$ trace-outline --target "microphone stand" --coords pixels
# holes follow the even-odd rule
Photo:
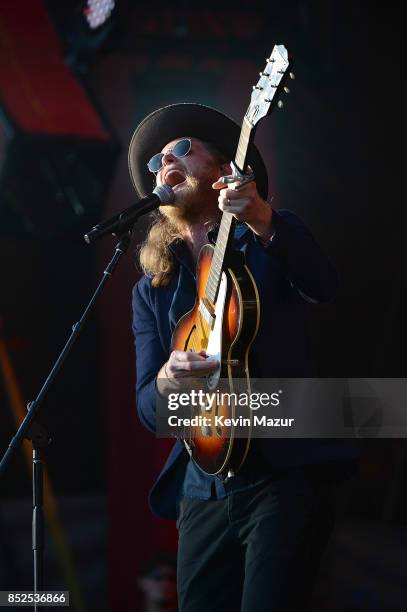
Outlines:
[[[126,253],[131,241],[131,231],[135,222],[135,218],[131,224],[127,223],[120,226],[120,230],[116,234],[119,240],[115,248],[114,254],[104,271],[103,276],[92,297],[85,309],[79,321],[73,325],[71,334],[50,372],[36,399],[27,404],[27,414],[12,439],[0,463],[0,474],[5,470],[9,463],[20,447],[24,438],[31,439],[33,447],[33,470],[32,474],[33,496],[32,537],[34,594],[43,590],[43,544],[44,540],[43,523],[43,449],[49,444],[50,440],[46,431],[35,419],[48,390],[78,337],[98,297],[107,281],[111,276],[115,269],[121,256]],[[39,606],[35,603],[33,609],[37,612]]]

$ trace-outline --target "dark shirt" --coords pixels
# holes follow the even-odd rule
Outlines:
[[[270,477],[271,473],[270,466],[266,463],[258,446],[258,440],[254,438],[251,442],[249,454],[243,466],[237,474],[230,478],[225,475],[210,476],[201,471],[191,459],[187,465],[183,487],[180,495],[203,500],[208,499],[221,499],[227,496],[231,491],[236,492],[254,485]]]
[[[259,291],[261,310],[260,328],[250,350],[249,365],[251,376],[258,378],[315,377],[307,321],[307,309],[309,305],[328,301],[334,297],[337,287],[337,276],[334,268],[301,220],[292,211],[273,211],[273,226],[276,232],[272,241],[265,247],[245,224],[236,224],[234,245],[245,253],[246,262],[254,277]],[[293,467],[346,462],[354,458],[355,450],[345,440],[309,439],[258,439],[252,446],[247,463],[238,475],[225,484],[219,477],[208,477],[189,461],[189,457],[181,441],[177,441],[150,495],[151,508],[161,517],[176,518],[176,501],[183,495],[205,499],[224,496],[232,488],[246,487],[275,473]],[[196,292],[194,271],[191,257],[185,244],[178,242],[171,246],[179,268],[167,287],[152,288],[151,279],[145,276],[136,284],[133,294],[133,326],[136,342],[137,366],[137,407],[141,421],[150,431],[155,431],[156,377],[159,370],[169,357],[172,333],[181,316],[193,308]]]

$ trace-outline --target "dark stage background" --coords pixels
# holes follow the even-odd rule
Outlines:
[[[5,0],[0,4],[0,350],[0,454],[5,450],[25,403],[34,398],[97,283],[116,243],[112,237],[89,248],[81,237],[96,222],[118,212],[135,201],[127,169],[127,148],[133,129],[144,116],[159,106],[180,101],[193,101],[216,106],[240,122],[249,103],[250,91],[274,44],[283,43],[294,53],[296,78],[283,108],[261,124],[255,139],[268,164],[274,205],[294,210],[305,220],[339,269],[342,290],[333,304],[309,308],[320,376],[375,377],[405,377],[406,289],[400,198],[393,194],[387,158],[373,178],[373,190],[368,192],[368,139],[373,127],[375,153],[382,154],[377,136],[385,121],[395,125],[393,102],[382,119],[377,114],[367,123],[371,99],[383,102],[385,74],[378,67],[378,58],[390,50],[396,57],[397,18],[374,17],[362,3],[324,1],[167,3],[156,0],[153,6],[118,0],[108,21],[91,31],[82,11],[86,2],[33,0],[22,4]],[[175,525],[151,516],[146,497],[172,443],[156,439],[142,428],[136,417],[134,351],[131,330],[131,289],[138,276],[134,263],[136,247],[147,231],[146,217],[134,232],[133,246],[110,282],[42,408],[41,417],[53,440],[47,452],[47,466],[56,510],[50,513],[47,534],[45,587],[72,589],[75,610],[126,612],[143,610],[137,580],[140,563],[157,550],[176,550]],[[324,561],[315,601],[314,611],[402,610],[406,600],[407,460],[405,440],[372,440],[364,442],[360,473],[340,491],[338,525]],[[21,454],[0,481],[0,589],[31,588],[31,513],[29,460]],[[370,48],[367,33],[375,22],[382,34]],[[382,180],[388,180],[391,197],[380,197]]]

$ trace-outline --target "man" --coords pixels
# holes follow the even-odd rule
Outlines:
[[[202,353],[170,351],[171,335],[179,318],[193,307],[195,296],[195,263],[200,249],[209,239],[222,210],[236,216],[235,247],[243,251],[259,290],[262,316],[258,333],[250,351],[250,372],[253,377],[310,377],[314,375],[306,326],[305,302],[323,302],[333,298],[337,283],[335,272],[308,230],[292,212],[273,210],[267,201],[267,173],[260,153],[253,145],[248,158],[256,180],[236,190],[222,178],[232,173],[229,160],[234,158],[241,128],[217,110],[195,104],[176,104],[158,110],[147,117],[135,130],[129,149],[130,173],[138,195],[143,197],[157,185],[168,183],[175,192],[175,205],[162,207],[140,251],[140,260],[145,274],[135,287],[133,297],[134,325],[137,359],[137,403],[139,415],[144,425],[154,432],[157,378],[175,380],[187,376],[204,376],[219,365]],[[193,464],[181,441],[177,441],[150,496],[151,507],[160,517],[177,518],[179,533],[178,570],[178,591],[180,612],[221,611],[307,611],[320,559],[333,525],[332,483],[351,463],[353,452],[339,440],[259,439],[252,442],[247,460],[237,475],[227,480],[222,476],[207,476]]]

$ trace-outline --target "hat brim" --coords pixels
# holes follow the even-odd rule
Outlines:
[[[192,137],[215,144],[230,160],[234,160],[241,131],[240,126],[227,116],[213,108],[195,103],[179,103],[160,108],[147,116],[134,131],[129,147],[128,162],[131,179],[137,193],[140,198],[144,197],[151,193],[155,186],[155,177],[147,168],[147,161],[169,142],[181,137]],[[255,145],[251,143],[248,156],[248,162],[254,173],[258,192],[266,200],[268,193],[268,180],[267,171],[261,155]]]

